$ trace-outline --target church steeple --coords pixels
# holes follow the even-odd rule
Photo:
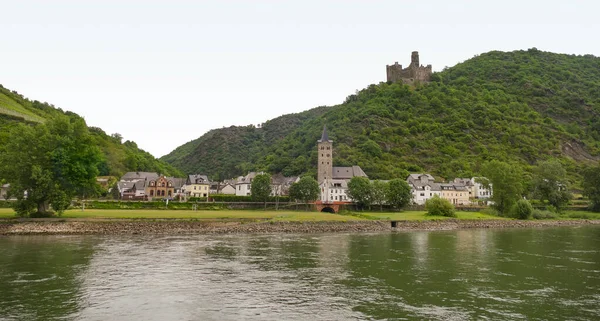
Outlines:
[[[333,169],[333,151],[332,140],[329,139],[326,126],[324,126],[321,138],[318,142],[317,146],[318,152],[318,181],[320,184],[323,180],[332,178]]]
[[[324,125],[321,139],[317,141],[320,143],[323,142],[333,142],[329,139],[328,135],[326,125]]]

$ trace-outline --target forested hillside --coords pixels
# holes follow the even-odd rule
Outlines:
[[[180,171],[168,164],[157,159],[150,154],[138,148],[136,144],[130,141],[122,142],[119,134],[107,135],[101,128],[89,127],[94,143],[102,151],[102,158],[98,169],[100,175],[110,175],[119,176],[128,171],[155,171],[169,175],[183,175]],[[8,90],[0,85],[0,144],[3,144],[3,136],[9,127],[22,122],[33,124],[63,115],[81,118],[72,112],[65,112],[47,103],[28,100],[16,92]]]
[[[196,140],[179,147],[162,159],[188,172],[199,172],[221,177],[232,177],[253,169],[286,174],[316,173],[316,140],[320,137],[322,126],[326,123],[334,143],[334,162],[336,166],[360,165],[371,178],[389,179],[406,176],[408,172],[427,171],[444,178],[477,175],[483,161],[497,159],[521,166],[527,171],[539,160],[557,157],[567,168],[575,181],[582,168],[598,161],[600,153],[600,58],[589,55],[581,56],[543,52],[534,48],[525,51],[485,53],[433,75],[431,83],[410,87],[406,85],[385,83],[370,86],[350,96],[340,105],[280,117],[267,122],[262,128],[246,127],[233,127],[213,130]]]

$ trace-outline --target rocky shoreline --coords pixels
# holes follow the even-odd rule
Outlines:
[[[81,235],[90,234],[105,235],[150,234],[224,234],[243,233],[247,234],[266,233],[321,233],[344,232],[381,232],[404,231],[424,231],[470,229],[541,227],[593,225],[600,225],[600,220],[532,220],[528,221],[512,220],[459,220],[455,219],[430,221],[397,221],[396,227],[392,227],[391,221],[349,221],[345,222],[333,221],[275,222],[269,221],[255,222],[233,221],[162,220],[120,220],[91,220],[87,221],[77,220],[44,220],[10,221],[0,222],[0,235]]]

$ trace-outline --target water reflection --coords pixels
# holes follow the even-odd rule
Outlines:
[[[479,230],[369,234],[173,236],[99,237],[7,237],[0,240],[0,317],[33,320],[71,319],[76,320],[235,320],[243,319],[270,320],[422,319],[445,320],[488,319],[588,320],[600,318],[600,250],[600,228],[579,228],[496,230]]]

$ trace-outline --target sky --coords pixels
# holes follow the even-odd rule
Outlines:
[[[318,106],[339,104],[349,95],[374,83],[386,81],[385,66],[396,62],[408,66],[412,51],[419,51],[421,64],[432,64],[435,72],[491,50],[511,51],[532,48],[560,53],[600,55],[600,18],[600,1],[554,0],[538,1],[399,0],[389,1],[322,0],[282,1],[178,1],[86,0],[58,1],[0,0],[0,84],[29,98],[46,102],[81,115],[89,125],[99,127],[109,134],[119,133],[127,140],[135,141],[139,147],[159,157],[215,128],[262,123],[280,115],[299,112]]]

